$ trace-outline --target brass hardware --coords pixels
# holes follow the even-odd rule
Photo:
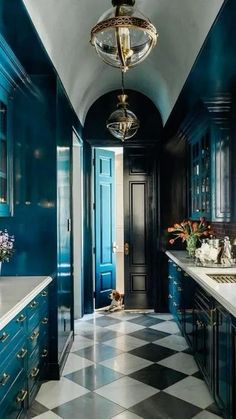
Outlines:
[[[27,317],[28,316],[26,316],[23,314],[22,313],[19,317],[18,319],[17,317],[17,322],[20,323],[25,321]]]
[[[175,281],[173,281],[173,284],[175,285],[179,284]]]
[[[124,245],[124,252],[125,256],[129,256],[129,243],[126,242]]]
[[[30,304],[30,308],[36,308],[39,304],[39,302],[35,301],[34,301]]]
[[[173,265],[175,268],[177,266],[174,262]]]
[[[38,332],[32,332],[34,333],[30,336],[30,340],[32,341],[36,340],[39,336],[40,332],[39,334],[39,330]]]
[[[168,298],[171,299],[173,298],[171,294],[169,294]]]
[[[27,353],[28,352],[27,349],[24,348],[23,347],[17,355],[18,360],[19,359],[23,359]]]
[[[181,268],[180,269],[178,266],[177,271],[181,272],[182,271]]]
[[[43,291],[41,294],[42,297],[46,297],[48,294],[48,292],[47,291]]]
[[[41,323],[45,325],[46,324],[48,324],[48,318],[46,317],[44,317]]]
[[[9,380],[11,376],[9,374],[5,373],[3,373],[2,378],[0,382],[0,386],[5,386],[8,381]]]
[[[199,328],[203,328],[204,327],[204,323],[201,321],[197,320],[196,323]]]
[[[4,343],[10,336],[10,334],[9,334],[5,332],[4,332],[0,338],[0,342]]]
[[[112,246],[112,252],[115,253],[116,253],[117,249],[118,251],[118,246],[115,241],[114,243],[113,241]]]
[[[210,311],[210,320],[212,326],[214,322],[214,315],[216,311],[216,308],[212,309]]]
[[[173,302],[173,306],[177,307],[179,305],[175,302]]]
[[[173,261],[169,259],[168,262],[169,263],[173,264]]]
[[[190,276],[186,273],[182,274],[186,277],[188,277]]]
[[[38,375],[40,370],[38,369],[40,368],[36,368],[36,367],[32,369],[30,375],[31,378],[36,378]]]
[[[170,275],[169,274],[168,279],[172,279],[174,278]]]
[[[180,292],[184,291],[183,290],[181,287],[179,287],[176,289]]]
[[[16,402],[19,403],[23,402],[25,399],[28,393],[28,391],[26,390],[20,390],[20,391],[17,396],[16,398]]]
[[[44,349],[41,355],[42,358],[46,358],[48,355],[48,350],[46,349]]]

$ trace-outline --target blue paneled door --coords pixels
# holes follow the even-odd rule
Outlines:
[[[115,160],[114,153],[111,151],[99,149],[95,149],[95,183],[94,181],[95,187],[95,307],[100,308],[108,305],[109,303],[108,294],[115,288],[116,278],[116,271],[115,266],[116,260],[113,250],[115,243],[115,181]]]

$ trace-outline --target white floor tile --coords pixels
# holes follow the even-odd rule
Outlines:
[[[173,316],[170,314],[154,313],[149,315],[150,316],[164,321],[173,320]]]
[[[177,322],[171,321],[165,321],[149,327],[152,329],[157,330],[168,333],[172,334],[179,333],[180,330],[179,329],[176,323]]]
[[[65,366],[63,370],[63,376],[65,376],[65,375],[79,370],[87,367],[94,364],[95,363],[87,359],[81,357],[75,354],[71,353],[68,356]]]
[[[140,417],[133,413],[128,411],[124,411],[124,412],[120,414],[113,417],[111,418],[114,419],[144,419]]]
[[[178,351],[182,351],[188,348],[188,345],[184,337],[177,335],[173,334],[175,335],[171,335],[158,340],[153,343],[156,343],[158,345],[172,349]]]
[[[109,317],[114,317],[112,318],[118,319],[122,321],[128,321],[141,316],[139,315],[141,314],[136,314],[136,313],[120,311],[121,312],[112,313],[108,313]]]
[[[117,380],[112,383],[102,387],[95,391],[98,394],[114,402],[127,409],[134,405],[155,394],[159,392],[159,390],[147,385],[140,382],[129,377],[124,377],[118,380]]]
[[[158,362],[158,364],[162,365],[175,370],[186,374],[191,375],[198,371],[198,368],[193,356],[192,355],[181,352],[178,353],[173,355]]]
[[[113,325],[107,326],[106,329],[112,330],[118,332],[122,334],[127,334],[146,328],[143,326],[139,325],[125,321],[126,322],[121,322]]]
[[[192,418],[193,419],[223,419],[223,418],[219,416],[214,414],[207,411],[201,411],[201,412]]]
[[[36,419],[62,419],[62,418],[51,411],[47,411],[49,412],[46,412],[35,417],[33,418]]]
[[[100,364],[106,367],[110,368],[123,374],[127,375],[153,364],[153,362],[144,359],[133,355],[131,354],[125,353],[113,358],[100,362]]]
[[[190,403],[200,408],[204,409],[214,402],[210,394],[204,381],[194,377],[189,376],[164,390],[167,393],[180,399]]]
[[[120,336],[120,337],[103,342],[106,345],[114,347],[123,351],[130,351],[138,347],[140,347],[146,344],[147,344],[147,342],[143,340],[139,339],[126,335],[125,335]]]
[[[94,312],[94,313],[84,315],[82,318],[75,320],[75,325],[78,322],[91,320],[96,319],[103,316],[103,313]]]
[[[64,377],[62,377],[60,381],[50,381],[43,384],[42,385],[36,397],[36,401],[47,407],[48,409],[52,409],[62,404],[72,400],[85,394],[90,391],[81,386],[69,380]]]
[[[88,339],[80,335],[75,335],[73,344],[71,348],[71,352],[74,352],[94,345],[94,341],[90,339]]]
[[[78,334],[85,332],[103,331],[103,328],[99,326],[96,326],[94,323],[84,322],[79,321],[81,322],[76,322],[75,327],[75,333]]]

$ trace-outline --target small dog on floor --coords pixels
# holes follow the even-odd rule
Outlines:
[[[124,294],[120,294],[117,290],[112,290],[111,294],[109,294],[109,299],[111,299],[111,303],[109,307],[104,311],[108,312],[113,312],[117,310],[119,310],[123,308],[123,304]]]

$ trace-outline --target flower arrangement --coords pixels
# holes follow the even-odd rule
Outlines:
[[[185,220],[180,223],[176,223],[173,227],[170,227],[166,230],[170,233],[173,233],[176,237],[169,240],[169,243],[172,244],[179,238],[184,242],[186,241],[187,246],[186,247],[187,250],[190,256],[194,257],[195,253],[197,242],[202,236],[207,237],[213,234],[211,227],[206,221],[204,217],[200,217],[200,221]]]
[[[9,259],[12,255],[13,254],[13,250],[14,236],[10,236],[7,231],[6,228],[4,231],[0,231],[0,262],[9,261]]]

